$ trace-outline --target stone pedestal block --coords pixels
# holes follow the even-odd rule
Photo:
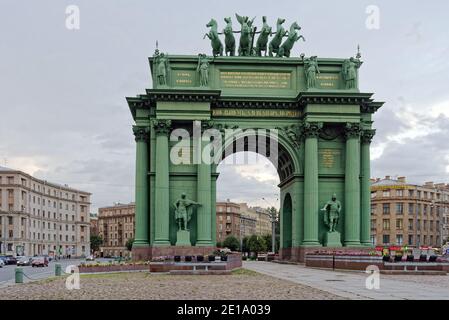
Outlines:
[[[179,230],[177,233],[177,237],[176,246],[191,246],[190,237],[190,232],[185,230]]]
[[[341,236],[339,232],[335,231],[333,232],[327,232],[324,241],[326,247],[340,247],[342,246],[341,241]]]

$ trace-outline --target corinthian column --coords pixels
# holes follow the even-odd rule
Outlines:
[[[155,232],[154,245],[157,246],[170,245],[169,236],[169,148],[168,137],[171,127],[171,120],[156,120],[153,124],[156,135],[156,155],[155,172],[156,170],[155,179],[155,217],[154,215]]]
[[[135,189],[135,240],[132,247],[147,246],[149,245],[149,228],[148,217],[149,213],[148,206],[148,160],[148,147],[147,147],[149,128],[141,126],[133,126],[133,132],[135,136],[136,146],[136,166]]]
[[[304,180],[304,238],[302,245],[312,246],[315,245],[320,245],[318,238],[318,215],[319,211],[318,206],[318,136],[323,124],[321,123],[306,122],[304,126],[305,146],[305,157]]]
[[[361,145],[361,241],[362,245],[371,246],[370,231],[371,233],[371,224],[370,181],[370,144],[373,137],[375,133],[375,130],[363,130],[361,140],[362,138]]]
[[[345,235],[344,244],[347,246],[360,246],[360,166],[360,135],[361,131],[359,123],[347,123],[345,128],[346,140],[346,152],[345,175],[345,207],[343,208],[344,214],[344,225]]]

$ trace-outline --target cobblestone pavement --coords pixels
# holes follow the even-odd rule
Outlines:
[[[449,299],[449,275],[388,275],[380,274],[380,289],[367,289],[365,284],[368,274],[361,272],[350,272],[308,268],[302,265],[296,265],[280,264],[268,262],[244,262],[244,267],[250,270],[282,279],[305,285],[340,296],[350,299],[392,299],[397,300],[401,299],[422,300],[431,299],[444,300]]]
[[[279,279],[247,270],[239,270],[231,275],[203,275],[199,276],[150,274],[146,272],[86,275],[81,276],[79,290],[66,290],[64,278],[54,278],[36,282],[6,287],[0,291],[0,300],[13,299],[127,299],[214,299],[239,300],[248,299],[252,300],[275,299],[343,299],[339,296],[300,284]]]

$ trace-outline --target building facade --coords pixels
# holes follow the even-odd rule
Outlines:
[[[247,203],[240,203],[240,210],[241,214],[244,214],[256,220],[256,229],[254,234],[261,236],[263,235],[270,234],[271,236],[272,231],[271,220],[271,216],[268,209],[259,207],[258,206],[254,207],[250,207]]]
[[[134,239],[135,233],[135,225],[134,221],[135,213],[135,203],[123,204],[118,203],[112,206],[99,208],[98,215],[98,226],[99,234],[103,239],[103,244],[100,248],[100,255],[104,257],[113,256],[129,256],[130,253],[126,246],[127,242],[131,239]]]
[[[90,254],[90,193],[38,179],[22,171],[0,167],[0,248],[2,254],[23,255],[85,256]]]
[[[427,181],[424,185],[416,185],[407,183],[405,177],[400,177],[396,179],[386,176],[385,178],[372,180],[371,189],[371,243],[378,246],[395,245],[405,245],[413,247],[439,247],[444,243],[448,236],[449,194],[449,184],[436,184]]]
[[[95,236],[96,236],[99,234],[98,225],[98,215],[96,214],[91,213],[90,216],[90,235]]]
[[[251,216],[241,212],[240,217],[240,238],[242,239],[245,237],[250,236],[254,234],[256,234],[257,226],[257,220]]]
[[[216,202],[216,241],[221,242],[225,240],[227,236],[233,235],[238,239],[241,237],[240,232],[240,225],[241,221],[240,208],[239,204],[231,202],[228,200],[224,202]]]

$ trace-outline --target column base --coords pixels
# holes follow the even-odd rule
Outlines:
[[[208,240],[197,240],[197,243],[196,241],[195,246],[208,247],[213,246],[213,245],[212,241]]]
[[[156,240],[153,242],[153,246],[170,246],[171,244],[169,240]]]
[[[363,245],[359,242],[361,241],[345,241],[344,244],[345,247],[360,247]]]
[[[374,245],[370,242],[361,242],[362,247],[363,246],[370,247],[374,247]]]
[[[304,241],[301,244],[301,246],[322,246],[320,242],[316,241],[308,240]]]

